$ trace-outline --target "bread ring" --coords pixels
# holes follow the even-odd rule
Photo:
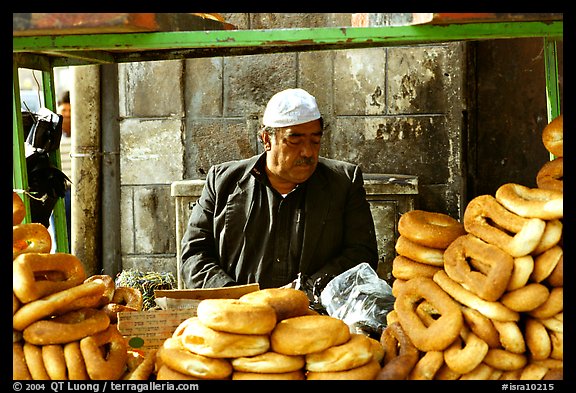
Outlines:
[[[107,329],[110,323],[108,316],[103,311],[93,308],[86,308],[78,310],[72,311],[54,318],[36,321],[24,329],[23,334],[24,339],[29,342],[36,345],[61,344],[76,341]]]
[[[200,380],[203,378],[199,378],[176,371],[165,365],[161,365],[156,373],[156,380]]]
[[[50,253],[52,242],[50,234],[45,226],[39,223],[26,223],[13,226],[13,259],[24,253]]]
[[[401,215],[398,222],[398,231],[401,236],[404,236],[413,242],[424,246],[439,249],[445,249],[454,240],[458,237],[465,234],[465,231],[462,223],[446,214],[419,210],[411,210]]]
[[[542,379],[543,380],[563,380],[563,366],[562,368],[548,369],[548,370]]]
[[[374,360],[378,361],[379,363],[383,361],[384,355],[384,348],[380,342],[380,341],[368,336],[367,337],[371,345],[371,349],[372,355]]]
[[[419,351],[413,344],[410,339],[406,334],[399,322],[392,322],[384,329],[380,338],[380,342],[384,349],[384,357],[383,361],[384,365],[376,377],[376,379],[383,380],[403,380],[407,379],[411,371],[419,359]]]
[[[517,323],[513,321],[492,321],[499,334],[499,338],[502,348],[510,352],[517,353],[524,353],[526,350],[526,345],[523,333]]]
[[[464,214],[464,224],[466,231],[478,237],[486,242],[494,245],[509,253],[513,257],[518,257],[530,254],[536,247],[540,241],[546,225],[544,220],[536,218],[527,219],[509,211],[490,195],[480,195],[471,200],[466,207]]]
[[[43,358],[42,353],[42,347],[24,341],[23,347],[22,347],[26,363],[29,371],[33,380],[50,380],[50,377],[47,372],[45,367]]]
[[[563,115],[561,114],[555,118],[546,126],[542,132],[542,141],[545,147],[549,152],[555,156],[559,157],[563,157]]]
[[[13,342],[13,380],[32,380],[32,376],[28,368],[25,357],[23,349],[23,343],[19,341],[20,342]]]
[[[379,372],[381,368],[379,362],[373,360],[363,365],[349,370],[326,372],[314,372],[310,371],[306,373],[306,379],[309,380],[373,380]]]
[[[555,246],[537,256],[534,261],[534,269],[530,277],[531,281],[539,283],[543,281],[549,277],[552,273],[560,261],[563,260],[563,249],[559,246]]]
[[[42,352],[42,356],[47,373],[51,380],[66,380],[68,379],[65,359],[63,347],[57,344],[50,344],[41,346]]]
[[[544,303],[529,312],[530,316],[535,318],[544,319],[552,317],[557,314],[563,312],[563,287],[553,287],[550,291],[549,295]]]
[[[185,329],[180,337],[184,348],[194,353],[214,358],[232,358],[258,355],[267,352],[270,347],[270,340],[268,334],[242,334],[219,331],[210,328],[202,323],[198,317],[193,317]]]
[[[513,311],[522,312],[527,312],[535,309],[544,303],[548,297],[549,291],[547,287],[538,283],[530,283],[522,287],[506,293],[500,299],[501,303]]]
[[[128,380],[148,380],[154,371],[155,359],[157,351],[155,348],[154,350],[150,350],[144,358],[142,362],[123,379]]]
[[[432,380],[437,372],[444,363],[444,351],[430,351],[425,353],[418,361],[410,373],[408,379],[413,380]]]
[[[540,241],[537,247],[533,250],[532,255],[538,255],[559,244],[559,243],[562,238],[563,230],[563,225],[561,219],[556,220],[550,220],[546,221],[546,226],[544,232]]]
[[[197,305],[197,315],[202,324],[212,329],[224,332],[242,334],[248,334],[261,335],[270,333],[276,324],[276,310],[267,304],[261,304],[251,303],[234,299],[204,299]]]
[[[563,286],[563,258],[561,258],[552,272],[546,279],[546,283],[552,287],[559,287]]]
[[[86,365],[83,358],[80,347],[80,341],[73,341],[68,343],[63,346],[65,361],[69,380],[88,380],[89,376],[86,369]]]
[[[111,303],[114,303],[132,308],[138,311],[142,311],[143,302],[143,298],[141,293],[139,289],[131,287],[124,286],[120,286],[115,288]]]
[[[450,278],[445,271],[441,270],[434,275],[433,280],[448,294],[454,299],[462,304],[478,311],[488,318],[493,320],[510,321],[519,321],[519,313],[510,309],[500,302],[490,302],[480,298],[478,296],[467,290],[458,283]]]
[[[445,264],[444,268],[449,277],[458,282],[463,286],[483,299],[489,301],[497,301],[506,289],[511,277],[514,265],[514,260],[510,255],[498,247],[485,242],[474,235],[469,234],[460,237],[453,241],[444,253]],[[473,270],[469,263],[470,260],[475,260],[480,262],[490,269],[485,273]]]
[[[281,373],[261,373],[251,372],[233,371],[231,379],[234,380],[306,380],[305,374],[303,370],[297,370],[289,372]]]
[[[25,217],[26,213],[25,206],[23,201],[19,195],[15,192],[13,190],[13,226],[15,226],[21,224]]]
[[[511,276],[506,288],[507,291],[512,291],[520,288],[526,285],[534,269],[534,258],[530,255],[526,255],[518,258],[514,258],[514,265]]]
[[[544,325],[548,330],[555,331],[561,333],[563,333],[563,321],[562,319],[558,319],[558,316],[562,316],[563,314],[564,313],[559,313],[559,314],[553,317],[542,319],[538,319],[538,321]]]
[[[464,327],[460,335],[444,352],[444,360],[449,368],[459,374],[466,374],[472,371],[481,363],[488,352],[489,348],[488,344],[471,331]]]
[[[300,290],[292,288],[267,288],[252,292],[242,295],[239,300],[257,304],[265,304],[270,306],[276,310],[277,322],[289,318],[306,315],[309,311],[310,301],[306,293]]]
[[[27,253],[18,256],[13,262],[13,292],[22,303],[27,303],[40,298],[81,284],[85,278],[85,274],[83,266],[80,260],[75,256],[71,254],[59,253],[54,254],[38,253]],[[62,274],[62,279],[55,280],[45,279],[47,273],[56,272]]]
[[[467,306],[461,305],[463,315],[466,326],[475,334],[485,342],[491,348],[495,348],[500,346],[499,335],[498,330],[496,329],[492,320],[488,318],[478,311]]]
[[[19,308],[13,317],[13,328],[22,331],[31,324],[36,321],[52,315],[57,314],[70,303],[79,298],[90,295],[101,296],[105,288],[105,285],[102,280],[97,280],[90,282],[81,284],[71,288],[58,292],[52,294],[45,297],[26,304]]]
[[[305,316],[295,317],[282,320],[276,326],[270,336],[271,347],[274,352],[290,355],[303,355],[324,350],[332,346],[343,344],[350,339],[350,332],[346,323],[339,319],[326,315],[307,315]]]
[[[528,360],[525,354],[514,353],[500,348],[494,348],[489,350],[484,359],[483,362],[488,365],[494,368],[501,370],[517,370],[523,368],[527,364]]]
[[[532,363],[528,363],[523,369],[519,378],[521,380],[542,380],[548,371],[548,368],[537,365]]]
[[[438,267],[442,267],[444,263],[443,257],[444,253],[444,249],[436,249],[418,244],[409,240],[407,237],[400,235],[396,242],[395,249],[398,254],[418,262]]]
[[[99,308],[103,307],[103,306],[112,302],[115,290],[115,283],[113,278],[109,275],[100,274],[102,275],[94,275],[90,276],[83,281],[88,282],[93,281],[97,279],[101,279],[105,284],[105,288],[104,292],[99,300],[94,305],[94,307]]]
[[[466,374],[461,375],[460,380],[489,380],[491,376],[494,371],[494,368],[485,363],[480,363],[475,369],[470,372]]]
[[[180,373],[197,378],[206,379],[227,379],[231,375],[233,370],[229,360],[220,358],[214,358],[201,355],[190,351],[185,348],[180,338],[175,338],[169,337],[163,344],[162,349],[158,352],[164,365]]]
[[[550,333],[550,337],[552,345],[552,350],[550,356],[551,358],[556,359],[563,360],[563,347],[564,349],[563,340],[563,333],[555,332],[556,331],[551,331]]]
[[[306,355],[306,370],[314,372],[321,372],[342,371],[354,368],[359,367],[373,360],[372,345],[366,335],[357,333],[353,333],[348,341],[342,344],[333,346],[322,351],[311,353]]]
[[[392,274],[395,278],[399,279],[408,280],[415,277],[422,276],[431,278],[435,272],[441,269],[441,267],[431,265],[415,261],[411,259],[401,255],[397,255],[394,259],[392,263]]]
[[[559,157],[554,159],[543,164],[536,176],[536,183],[538,188],[543,190],[547,190],[560,193],[563,193],[563,157]]]
[[[116,325],[110,325],[107,329],[87,337],[80,340],[80,348],[85,362],[88,375],[93,380],[115,380],[120,378],[124,371],[128,357],[126,341],[118,330]]]
[[[563,217],[563,193],[539,188],[530,188],[520,184],[512,183],[507,183],[500,186],[495,193],[496,200],[510,211],[522,217],[529,218],[539,218],[543,220],[548,220],[559,219]]]
[[[414,345],[421,351],[441,351],[448,347],[457,337],[463,325],[463,318],[459,305],[431,279],[423,277],[418,277],[407,281],[401,288],[394,306],[398,314],[400,324]],[[440,316],[427,328],[414,311],[417,305],[421,300],[427,300],[439,312]],[[440,270],[435,276],[444,271]]]
[[[269,351],[262,354],[248,357],[239,357],[231,360],[232,367],[236,371],[252,373],[285,373],[297,371],[303,369],[305,365],[305,359],[303,355],[286,355],[270,351]]]
[[[450,368],[451,367],[448,367],[446,363],[444,363],[437,372],[434,378],[434,379],[439,380],[458,380],[461,376],[463,374],[458,373]]]
[[[121,312],[134,312],[138,311],[137,309],[119,304],[115,303],[108,303],[101,308],[102,311],[104,311],[110,320],[111,323],[117,323],[118,321],[118,313]]]
[[[552,344],[550,336],[544,324],[540,320],[533,318],[527,318],[525,322],[525,328],[524,326],[526,344],[529,352],[532,359],[541,360],[548,358],[552,351]]]

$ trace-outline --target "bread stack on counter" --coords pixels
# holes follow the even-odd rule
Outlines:
[[[563,378],[563,142],[562,116],[558,116],[543,130],[542,139],[545,147],[555,158],[543,165],[537,176],[537,189],[513,183],[502,184],[494,195],[481,195],[470,201],[465,210],[462,223],[442,214],[417,210],[404,213],[399,222],[399,238],[396,245],[397,257],[393,262],[393,293],[396,298],[394,308],[387,316],[388,325],[380,340],[386,351],[383,366],[375,379],[495,379],[534,380]]]

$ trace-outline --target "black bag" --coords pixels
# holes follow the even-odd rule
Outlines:
[[[28,187],[29,191],[33,197],[30,198],[30,205],[32,222],[38,222],[49,228],[50,222],[50,217],[58,198],[65,198],[67,183],[72,181],[60,170],[50,163],[48,153],[36,151],[26,158],[27,163],[28,183]]]
[[[52,152],[59,148],[62,134],[62,128],[63,116],[55,113],[46,108],[41,108],[37,113],[31,112],[22,112],[24,131],[24,135],[27,143],[37,151],[42,152]]]

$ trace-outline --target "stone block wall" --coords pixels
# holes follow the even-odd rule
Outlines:
[[[122,268],[176,272],[175,204],[170,195],[170,183],[185,179],[203,178],[211,165],[228,160],[248,157],[262,151],[256,136],[265,104],[273,94],[285,88],[302,87],[316,96],[325,120],[326,128],[321,155],[358,163],[365,173],[418,175],[419,192],[416,206],[428,210],[445,212],[458,219],[461,214],[463,188],[461,146],[465,100],[463,77],[465,70],[465,46],[461,43],[448,44],[241,56],[119,64],[121,195],[121,218]],[[349,26],[351,14],[224,14],[227,20],[242,29],[336,26]]]

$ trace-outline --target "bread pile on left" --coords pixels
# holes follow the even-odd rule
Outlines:
[[[25,215],[24,206],[19,196],[14,191],[13,196],[13,379],[58,380],[85,380],[120,379],[124,377],[143,376],[142,372],[134,373],[139,365],[146,366],[144,359],[131,355],[124,338],[118,330],[114,319],[120,306],[125,307],[123,311],[141,309],[142,297],[137,289],[120,287],[116,288],[112,277],[105,275],[86,276],[82,263],[76,256],[66,253],[50,253],[51,245],[50,235],[43,225],[35,223],[22,223]]]

